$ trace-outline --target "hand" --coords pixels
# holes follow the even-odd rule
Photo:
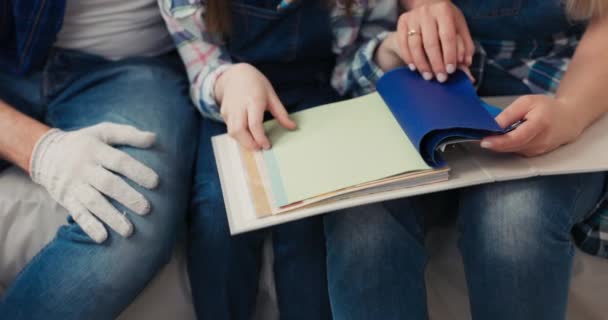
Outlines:
[[[235,139],[244,147],[251,150],[268,149],[271,145],[265,133],[263,123],[265,111],[269,111],[282,126],[290,130],[295,129],[296,125],[289,117],[287,112],[267,78],[254,67],[248,64],[237,64],[232,66],[222,74],[216,83],[215,95],[221,106],[221,114],[227,126],[228,134]]]
[[[454,73],[458,67],[464,70],[469,76],[473,80],[468,69],[472,63],[472,59],[475,49],[466,21],[461,11],[450,1],[428,1],[401,15],[399,19],[397,29],[398,37],[397,41],[402,58],[412,71],[418,70],[426,80],[431,80],[434,76],[440,82],[446,81],[449,74]]]
[[[33,181],[43,186],[56,201],[68,210],[75,221],[95,242],[101,243],[107,239],[107,232],[100,220],[124,237],[131,236],[134,227],[123,213],[119,212],[103,195],[114,199],[137,214],[144,215],[150,212],[150,204],[144,197],[123,180],[121,175],[148,189],[156,188],[159,178],[155,172],[123,152],[109,145],[124,145],[140,148],[148,148],[156,141],[153,133],[139,131],[134,127],[109,123],[102,123],[94,126],[70,132],[53,129],[40,138],[33,151],[30,166],[30,174]]]
[[[577,116],[577,111],[574,106],[555,98],[543,95],[527,95],[519,98],[495,119],[501,127],[505,128],[520,120],[525,119],[523,123],[512,131],[504,135],[488,137],[482,140],[481,146],[498,152],[513,152],[530,157],[550,152],[560,146],[573,141],[580,135],[584,128]]]

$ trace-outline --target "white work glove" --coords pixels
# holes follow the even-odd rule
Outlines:
[[[102,243],[107,239],[108,233],[99,219],[125,238],[133,233],[133,226],[124,213],[119,212],[103,195],[114,199],[137,214],[144,215],[150,212],[150,205],[148,201],[117,174],[121,175],[148,189],[156,188],[159,178],[154,171],[111,145],[124,145],[139,148],[148,148],[155,143],[155,134],[141,131],[131,126],[108,123],[101,124],[70,132],[53,129],[41,137],[34,148],[30,163],[30,174],[33,181],[43,186],[57,202],[67,209],[77,224],[97,243]]]

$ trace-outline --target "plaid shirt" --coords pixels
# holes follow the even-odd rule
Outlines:
[[[374,53],[379,44],[394,27],[397,20],[398,6],[395,0],[360,0],[355,3],[351,17],[347,17],[343,8],[337,6],[330,12],[334,36],[333,50],[337,57],[337,62],[332,79],[332,85],[340,94],[352,96],[364,94],[375,90],[375,83],[384,73],[373,61]],[[215,80],[231,63],[230,57],[223,45],[223,41],[207,31],[202,17],[205,11],[204,0],[159,0],[164,17],[178,49],[185,63],[192,86],[191,95],[195,105],[204,116],[217,120],[222,121],[213,93]],[[534,93],[554,94],[556,91],[579,41],[580,34],[556,34],[551,43],[500,41],[476,41],[476,55],[471,70],[476,79],[483,81],[483,74],[486,66],[493,66],[522,81]],[[597,206],[589,219],[577,225],[573,232],[576,243],[586,252],[603,256],[608,258],[608,195]]]
[[[346,14],[346,10],[338,4],[331,9],[331,23],[334,36],[333,51],[337,57],[337,63],[331,81],[335,89],[342,95],[357,95],[374,90],[376,81],[383,73],[374,62],[373,58],[376,47],[386,35],[386,31],[393,28],[397,20],[398,4],[396,0],[356,0],[349,18]],[[214,86],[216,79],[231,65],[231,59],[221,39],[207,30],[203,18],[206,6],[204,0],[159,0],[161,11],[187,69],[191,84],[191,98],[203,116],[223,122],[214,95]],[[294,3],[285,3],[278,11]]]
[[[589,218],[583,222],[576,225],[573,231],[573,237],[579,248],[588,253],[606,258],[608,258],[608,192],[598,204]]]
[[[484,41],[475,41],[476,50],[471,69],[473,76],[479,80],[477,86],[483,82],[483,75],[486,67],[492,66],[509,74],[523,83],[535,94],[554,94],[568,66],[580,39],[580,33],[574,32],[570,34],[558,34],[553,36],[553,40],[545,43],[532,40],[525,42],[482,40]]]

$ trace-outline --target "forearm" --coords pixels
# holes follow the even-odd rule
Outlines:
[[[43,134],[47,132],[50,128],[43,124],[19,112],[0,99],[0,128],[2,128],[2,134],[0,134],[0,158],[7,160],[27,171],[29,170],[29,163],[32,152],[36,143]]]
[[[596,120],[608,110],[608,61],[606,61],[606,52],[608,52],[608,19],[606,16],[592,22],[589,26],[579,45],[557,92],[557,99],[564,101],[567,105],[571,107],[580,128],[583,129],[587,127]]]

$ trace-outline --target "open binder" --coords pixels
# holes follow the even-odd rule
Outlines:
[[[300,127],[292,133],[282,128],[273,120],[264,124],[274,147],[268,151],[250,152],[240,148],[236,142],[226,135],[214,137],[213,144],[231,231],[235,234],[266,227],[336,210],[369,203],[480,184],[535,176],[608,170],[608,139],[603,139],[608,129],[608,120],[603,118],[586,131],[576,142],[545,155],[534,158],[524,158],[511,154],[498,154],[479,148],[474,141],[489,135],[505,133],[513,128],[501,129],[494,120],[496,109],[485,104],[476,94],[473,87],[463,73],[454,74],[447,83],[428,82],[406,69],[397,69],[386,74],[377,84],[378,92],[366,96],[302,111],[291,115]],[[489,103],[507,105],[506,99],[489,99]]]

